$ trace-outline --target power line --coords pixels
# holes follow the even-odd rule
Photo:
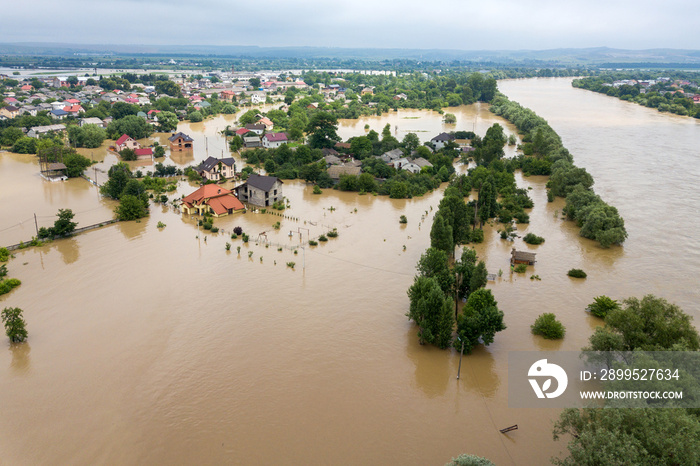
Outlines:
[[[405,276],[409,276],[413,277],[415,275],[381,268],[352,261],[332,256],[326,254],[322,254],[311,249],[308,249],[315,254],[336,260],[348,263],[362,267],[372,269],[383,272],[395,274]]]

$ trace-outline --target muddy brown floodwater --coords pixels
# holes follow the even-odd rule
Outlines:
[[[9,265],[10,275],[22,279],[22,286],[0,299],[0,306],[23,307],[30,337],[24,345],[0,344],[0,459],[6,464],[441,464],[464,452],[485,456],[498,464],[544,464],[566,446],[552,441],[551,429],[558,410],[509,409],[507,395],[507,359],[509,350],[580,349],[598,322],[583,311],[593,297],[604,293],[616,298],[654,293],[676,302],[697,319],[698,222],[697,157],[700,130],[693,120],[678,118],[570,87],[570,79],[501,82],[504,92],[547,118],[579,163],[594,174],[598,193],[622,211],[631,238],[623,246],[605,250],[578,236],[577,227],[561,219],[562,201],[546,203],[545,178],[516,176],[519,185],[530,189],[535,204],[529,225],[518,226],[520,234],[531,231],[546,238],[545,244],[533,248],[516,239],[515,247],[536,250],[538,262],[524,277],[507,272],[510,247],[491,227],[477,250],[493,274],[503,268],[504,276],[489,284],[504,312],[507,328],[492,345],[464,358],[461,381],[456,380],[458,353],[418,345],[415,326],[405,318],[415,264],[429,243],[429,225],[443,189],[409,201],[326,190],[319,196],[301,182],[285,181],[284,192],[292,204],[285,218],[268,214],[239,214],[216,220],[220,233],[198,231],[193,220],[156,204],[147,219],[114,225],[17,253]],[[40,208],[49,217],[60,207],[96,212],[97,222],[113,208],[85,180],[46,184],[36,174],[38,168],[30,156],[0,154],[0,230],[0,243],[9,244],[32,230],[22,222]],[[426,136],[446,129],[437,113],[412,111],[340,124],[343,138],[364,132],[365,122],[379,132],[386,122],[397,125],[399,140],[406,129],[426,129]],[[552,343],[530,335],[529,326],[541,312],[555,312],[569,330],[564,341]],[[219,132],[231,116],[181,128],[201,141],[206,135],[210,153],[227,149]],[[478,133],[497,121],[514,130],[480,106],[457,108],[458,129],[471,130],[474,114]],[[339,237],[293,254],[301,234],[314,236],[336,227]],[[238,224],[252,236],[247,246],[228,235]],[[576,266],[589,272],[584,281],[567,278],[566,271]],[[195,187],[181,181],[176,195],[192,192]],[[515,423],[520,429],[505,436],[497,430]],[[256,240],[263,231],[274,245],[267,248]],[[206,146],[192,153],[193,161],[206,158]],[[408,217],[408,225],[398,224],[402,213]]]

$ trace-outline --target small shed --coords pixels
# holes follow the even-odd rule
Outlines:
[[[511,252],[511,259],[510,261],[511,265],[522,264],[530,265],[534,265],[536,261],[535,259],[536,253],[527,252],[523,251],[517,251],[513,248]]]

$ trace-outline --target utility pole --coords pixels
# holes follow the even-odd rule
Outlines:
[[[36,228],[37,238],[39,237],[38,229],[38,225],[37,220],[36,213],[34,213],[35,227]]]
[[[458,335],[458,340],[460,340],[462,344],[461,347],[460,357],[459,364],[457,379],[458,380],[459,380],[461,371],[462,359],[464,347],[464,340],[461,340]]]

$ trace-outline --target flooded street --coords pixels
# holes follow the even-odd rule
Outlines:
[[[459,353],[419,346],[416,327],[405,317],[416,262],[428,246],[431,221],[443,189],[412,200],[400,200],[328,190],[317,196],[303,182],[285,181],[283,190],[291,205],[284,217],[249,212],[216,219],[218,234],[198,230],[193,220],[160,205],[151,206],[151,216],[139,222],[121,223],[17,253],[7,268],[23,285],[0,299],[0,307],[21,306],[27,323],[29,343],[11,346],[5,337],[0,343],[0,464],[401,464],[440,465],[463,452],[487,457],[497,464],[545,464],[566,446],[552,441],[552,425],[558,410],[508,409],[508,351],[548,349],[577,350],[600,321],[585,314],[584,307],[601,293],[617,298],[654,293],[675,302],[700,321],[696,272],[699,268],[697,163],[700,129],[695,120],[672,116],[571,87],[569,78],[499,82],[502,91],[547,119],[577,160],[595,176],[597,193],[622,212],[630,238],[623,246],[605,250],[578,236],[576,225],[562,220],[563,199],[547,204],[544,177],[516,177],[519,186],[529,188],[534,202],[529,225],[519,225],[519,233],[533,232],[547,239],[540,247],[501,241],[495,227],[486,227],[486,241],[476,248],[492,274],[502,268],[504,277],[489,283],[509,326],[489,345],[464,358],[461,380],[456,381]],[[83,179],[51,184],[40,179],[34,156],[0,153],[0,231],[0,244],[11,244],[34,235],[33,214],[52,217],[59,208],[73,208],[81,225],[109,219],[114,206]],[[365,133],[364,124],[379,132],[389,122],[399,141],[410,129],[426,141],[443,130],[473,130],[482,135],[493,122],[500,122],[510,134],[514,128],[479,105],[446,110],[457,115],[458,124],[450,128],[435,111],[406,111],[339,123],[342,139]],[[226,142],[218,133],[236,117],[222,116],[202,123],[182,124],[178,129],[196,138],[192,160],[166,159],[180,167],[213,156],[227,155]],[[530,334],[530,325],[542,312],[554,312],[568,329],[564,341],[550,342]],[[511,246],[536,251],[538,263],[524,275],[509,275],[508,262]],[[316,236],[336,227],[340,236],[293,254],[300,237]],[[252,238],[247,245],[229,238],[234,226],[241,226]],[[589,275],[585,281],[566,277],[569,268],[583,268]],[[93,150],[106,170],[113,156]],[[180,181],[177,195],[193,192],[196,187]],[[515,424],[520,428],[505,436],[497,430]],[[272,245],[255,242],[264,231]],[[398,224],[403,213],[409,224]]]

